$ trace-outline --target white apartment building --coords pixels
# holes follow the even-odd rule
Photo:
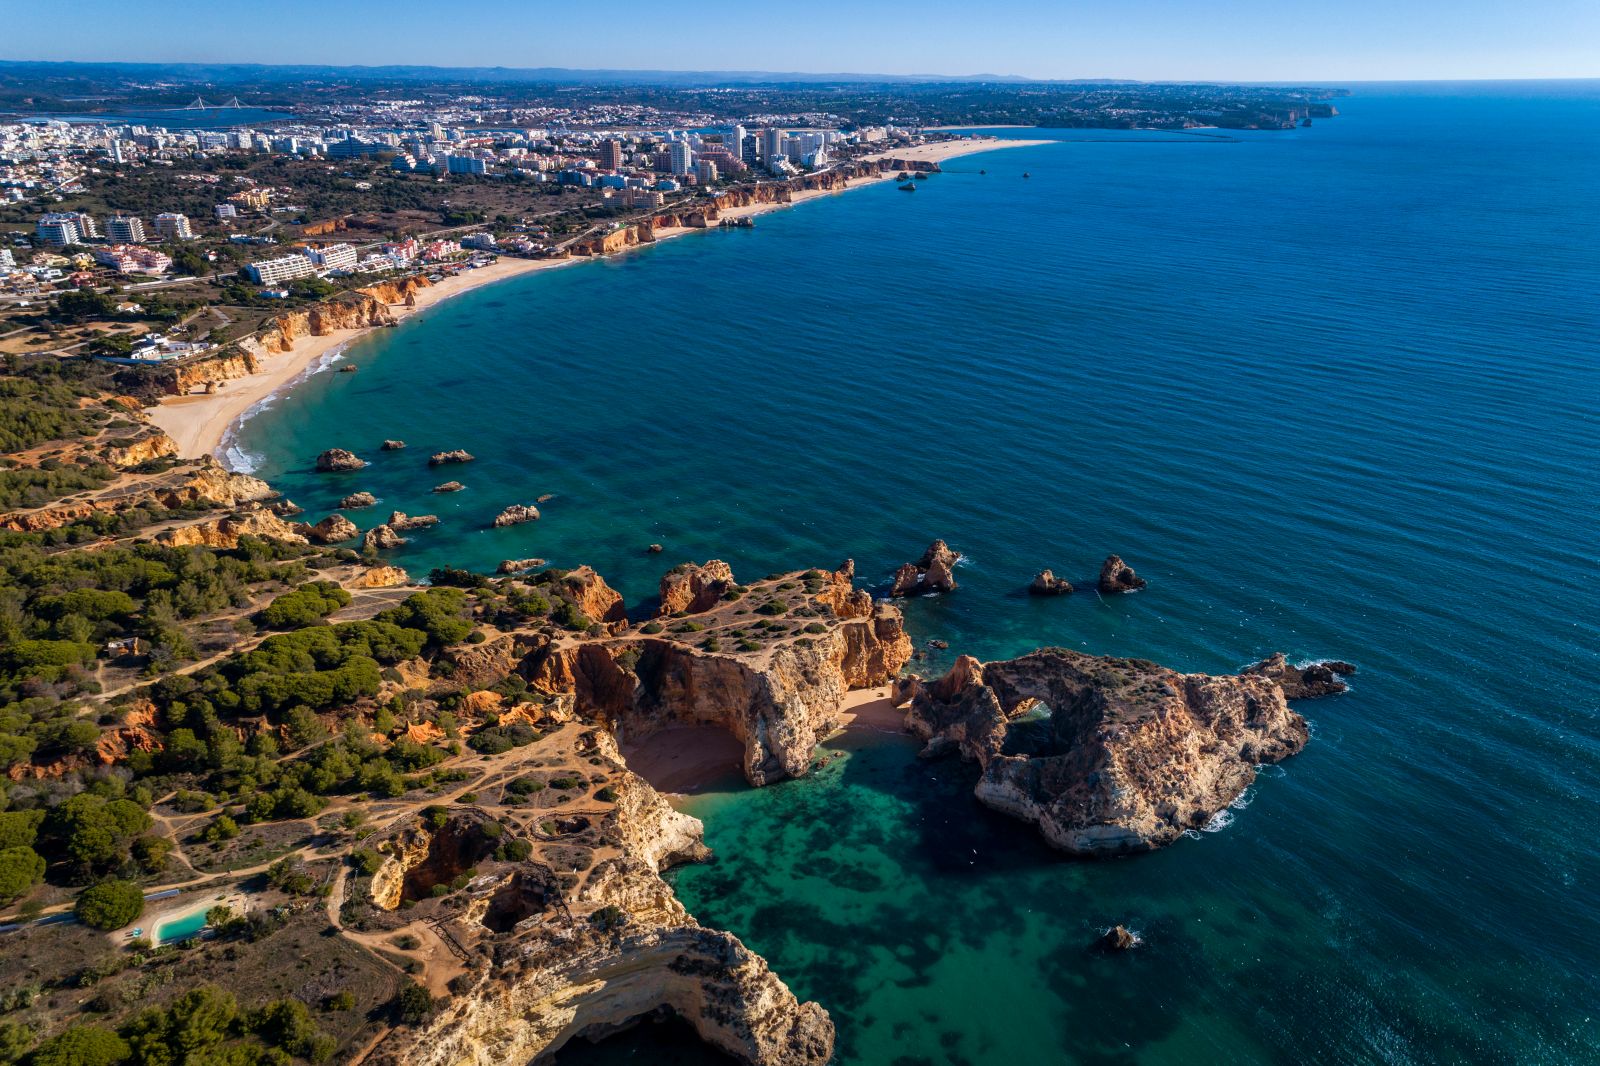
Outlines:
[[[247,265],[245,271],[255,283],[263,285],[273,285],[300,278],[312,276],[316,271],[316,264],[307,256],[299,254],[291,254],[275,258],[258,261]]]
[[[354,247],[345,243],[340,243],[317,248],[308,248],[305,254],[310,261],[323,270],[354,270],[358,262],[358,253]]]
[[[106,223],[106,239],[115,244],[141,244],[147,239],[143,221],[137,217],[116,215],[109,218]]]
[[[194,236],[189,220],[185,214],[174,212],[165,212],[157,215],[154,221],[154,227],[157,233],[167,240],[191,240]]]

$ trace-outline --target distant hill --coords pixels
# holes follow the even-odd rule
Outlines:
[[[694,71],[487,67],[443,67],[412,65],[368,66],[169,63],[104,63],[0,61],[0,75],[14,77],[153,80],[213,84],[247,83],[266,84],[314,80],[512,82],[650,85],[675,87],[747,84],[828,84],[1031,83],[1037,80],[1011,75],[976,73],[966,75],[784,72],[762,71]],[[1139,84],[1119,79],[1077,79],[1049,84]]]

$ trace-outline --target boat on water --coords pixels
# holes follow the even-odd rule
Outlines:
[[[1025,180],[1031,178],[1031,174],[1029,172],[1025,172],[1022,176]]]
[[[985,175],[987,173],[986,169],[980,169],[979,174],[980,172],[980,176]]]

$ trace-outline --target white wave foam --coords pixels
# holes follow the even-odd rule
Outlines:
[[[1215,833],[1227,828],[1234,820],[1234,814],[1229,810],[1225,809],[1218,812],[1209,819],[1205,825],[1201,827],[1201,831],[1207,833]]]

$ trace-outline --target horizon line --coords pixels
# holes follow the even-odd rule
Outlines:
[[[1322,87],[1337,84],[1415,84],[1480,82],[1600,81],[1600,74],[1513,74],[1464,76],[1261,79],[1200,77],[1063,76],[1044,77],[1016,74],[982,73],[949,74],[830,71],[716,70],[692,69],[479,65],[444,65],[433,63],[385,63],[267,62],[256,60],[62,59],[0,58],[0,65],[200,68],[227,67],[272,69],[305,68],[357,72],[406,71],[477,72],[476,81],[493,72],[563,75],[572,78],[593,74],[599,78],[667,76],[678,78],[704,77],[710,85],[718,78],[778,81],[801,79],[852,81],[865,83],[894,81],[912,84],[956,83],[1184,85],[1188,84]]]

